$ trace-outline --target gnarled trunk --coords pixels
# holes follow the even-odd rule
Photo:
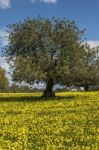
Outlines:
[[[87,83],[84,87],[85,92],[86,91],[89,91],[89,85]]]
[[[51,98],[55,97],[55,92],[53,91],[53,87],[54,83],[53,85],[53,79],[49,79],[47,83],[46,89],[45,90],[42,96],[42,97],[47,98]]]

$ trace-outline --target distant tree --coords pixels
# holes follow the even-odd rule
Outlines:
[[[82,64],[80,69],[79,70],[79,75],[75,80],[75,85],[78,86],[83,86],[85,91],[88,91],[90,86],[94,86],[99,84],[99,63],[98,63],[99,61],[98,61],[96,48],[89,48],[91,47],[87,44],[85,44],[84,47],[85,50],[82,58]]]
[[[34,90],[27,85],[19,85],[15,83],[12,83],[9,88],[9,92],[19,93],[23,92],[22,93],[30,92],[34,92],[32,91]]]
[[[95,59],[95,78],[96,84],[94,85],[99,85],[99,46],[98,46],[94,48],[96,58]]]
[[[6,77],[6,73],[4,69],[0,66],[0,92],[6,91],[9,85],[8,78]]]
[[[9,59],[8,61],[11,66],[13,70],[13,74],[12,76],[14,81],[18,82],[22,82],[23,81],[27,83],[32,84],[36,81],[39,82],[39,81],[47,83],[46,84],[46,89],[43,94],[43,97],[52,97],[56,94],[53,91],[53,86],[58,83],[63,85],[64,84],[71,86],[69,85],[75,84],[75,80],[80,75],[79,71],[82,65],[82,58],[84,54],[84,50],[81,38],[83,33],[84,32],[79,30],[74,21],[70,21],[65,19],[56,19],[54,18],[50,19],[46,19],[38,17],[37,19],[31,19],[29,18],[21,22],[15,24],[9,25],[9,44],[5,49],[5,54]]]
[[[89,86],[91,86],[95,84],[96,84],[95,76],[96,78],[95,73],[95,51],[89,47],[90,46],[86,44],[85,49],[85,53],[83,57],[83,64],[81,69],[80,70],[80,75],[78,79],[79,82],[77,83],[84,87],[85,91],[88,91],[89,90]]]

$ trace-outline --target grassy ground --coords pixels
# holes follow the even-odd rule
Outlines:
[[[57,98],[50,100],[40,101],[41,93],[27,94],[17,93],[19,94],[0,94],[0,150],[99,150],[99,92],[84,92],[80,93],[74,92],[75,93],[68,92],[66,93],[57,93]]]

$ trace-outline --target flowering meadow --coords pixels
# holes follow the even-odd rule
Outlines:
[[[62,93],[57,93],[55,99],[47,100],[40,100],[41,93],[27,94],[0,94],[0,150],[99,150],[99,92],[66,92]]]

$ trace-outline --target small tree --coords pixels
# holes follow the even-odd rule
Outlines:
[[[75,85],[82,86],[83,86],[85,91],[88,91],[89,90],[89,86],[91,86],[98,85],[99,83],[99,67],[98,60],[96,52],[97,52],[96,49],[97,48],[89,48],[91,47],[87,44],[85,44],[84,46],[85,52],[84,50],[84,54],[82,58],[82,66],[79,71],[79,75],[76,79],[75,81]]]
[[[3,92],[1,91],[6,91],[6,87],[7,89],[9,85],[8,78],[6,76],[5,71],[1,66],[0,68],[0,91]]]
[[[5,49],[5,54],[9,59],[8,61],[11,66],[13,70],[13,74],[12,76],[14,81],[21,82],[23,81],[27,83],[32,84],[36,81],[46,82],[46,89],[43,94],[44,97],[52,97],[55,95],[53,91],[53,86],[58,83],[61,84],[65,84],[69,85],[73,84],[76,77],[75,72],[79,74],[79,68],[81,68],[82,62],[81,64],[81,59],[83,55],[84,51],[83,47],[81,43],[81,37],[84,31],[80,31],[76,25],[74,21],[70,21],[65,19],[62,20],[53,18],[51,19],[46,19],[38,17],[37,19],[30,19],[30,18],[16,24],[9,25],[9,44]]]

